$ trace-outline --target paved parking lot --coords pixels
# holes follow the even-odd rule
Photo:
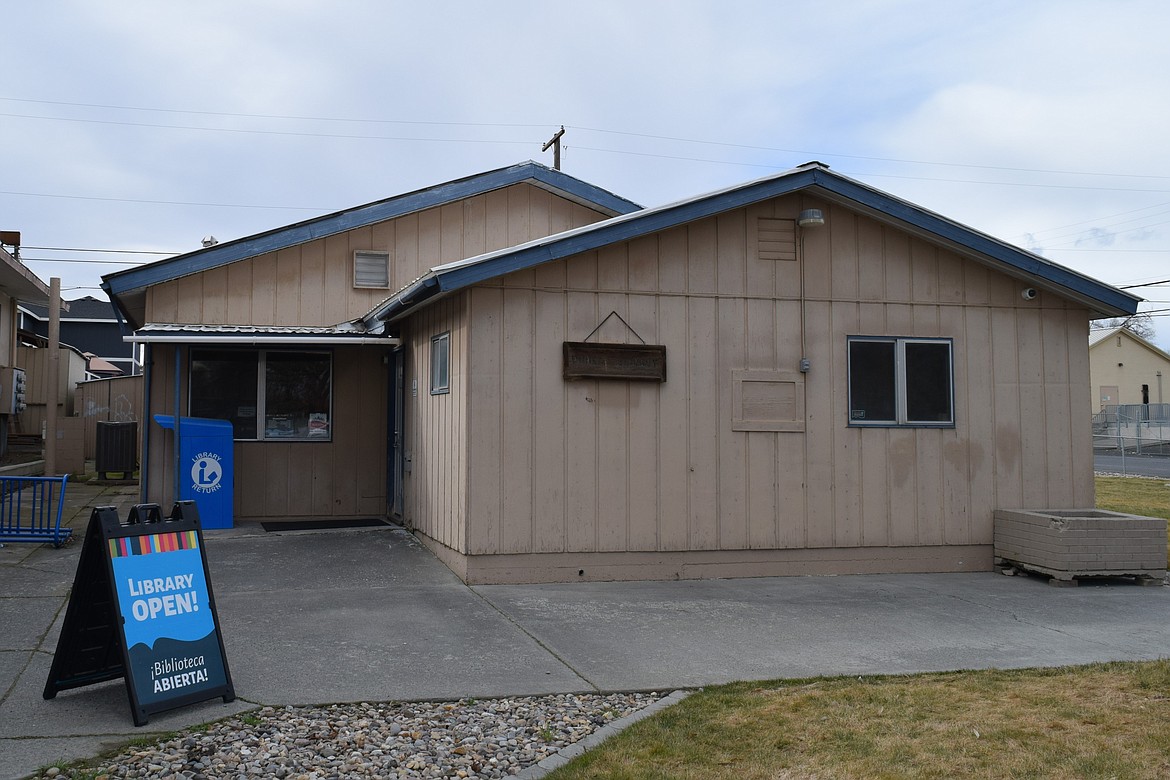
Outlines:
[[[80,548],[8,547],[0,550],[0,597],[6,626],[0,647],[0,777],[18,777],[58,758],[94,755],[103,745],[148,732],[180,729],[256,706],[380,700],[448,699],[562,692],[678,689],[745,679],[1065,665],[1108,660],[1154,659],[1170,654],[1170,587],[1141,587],[1121,581],[1053,589],[1041,579],[992,573],[736,579],[731,580],[466,587],[408,532],[388,527],[337,531],[265,533],[256,526],[206,532],[206,547],[227,655],[239,698],[231,705],[215,700],[154,715],[145,729],[134,728],[123,683],[109,682],[42,698]],[[132,504],[133,493],[83,495],[80,486],[70,501]]]

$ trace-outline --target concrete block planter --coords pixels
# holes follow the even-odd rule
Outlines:
[[[1058,510],[996,510],[994,514],[994,554],[997,560],[1052,577],[1051,584],[1076,584],[1076,578],[1133,576],[1146,584],[1160,584],[1167,574],[1167,520],[1094,509],[1062,509]]]

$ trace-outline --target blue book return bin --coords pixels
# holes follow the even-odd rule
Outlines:
[[[195,500],[201,524],[204,529],[232,528],[234,524],[234,488],[233,429],[230,421],[204,418],[179,417],[179,470],[180,482],[177,500]],[[156,414],[153,420],[167,430],[175,430],[175,416]]]

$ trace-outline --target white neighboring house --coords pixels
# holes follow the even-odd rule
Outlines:
[[[1090,373],[1092,389],[1095,440],[1098,446],[1116,446],[1119,440],[1129,448],[1170,441],[1170,354],[1123,327],[1091,331],[1089,338]]]
[[[0,454],[6,453],[9,423],[23,409],[24,397],[24,381],[22,367],[17,365],[17,309],[20,304],[35,304],[47,306],[49,301],[49,291],[44,282],[20,262],[17,249],[20,241],[19,233],[14,231],[0,231]],[[15,248],[13,252],[9,252],[6,246]]]

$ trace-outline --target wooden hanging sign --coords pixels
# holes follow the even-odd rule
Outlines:
[[[564,342],[563,377],[567,380],[592,379],[616,379],[666,382],[666,347],[661,345],[589,343],[585,342]]]
[[[59,691],[124,677],[135,725],[146,725],[150,714],[222,696],[225,704],[235,699],[214,602],[197,508],[193,501],[177,501],[169,518],[163,518],[157,504],[133,506],[126,524],[120,524],[115,507],[96,507],[91,515],[61,633],[44,693],[44,699],[53,699]]]

